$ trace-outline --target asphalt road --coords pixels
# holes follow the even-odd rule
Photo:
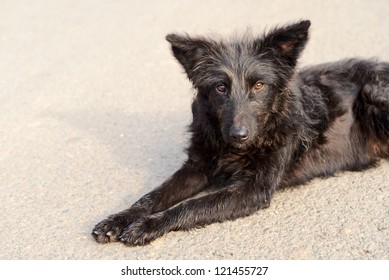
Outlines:
[[[249,217],[188,232],[173,232],[144,247],[126,247],[119,243],[102,245],[95,242],[90,235],[93,226],[108,215],[124,209],[173,173],[185,159],[184,149],[188,138],[186,127],[191,120],[190,105],[193,95],[191,85],[174,59],[164,38],[169,32],[186,32],[190,34],[231,34],[244,31],[249,27],[258,34],[274,25],[304,19],[312,20],[310,41],[300,61],[300,66],[351,57],[376,57],[389,61],[389,1],[379,1],[248,1],[124,1],[89,0],[85,1],[23,1],[1,0],[0,8],[0,259],[389,259],[389,162],[383,162],[376,168],[358,173],[345,172],[327,180],[315,179],[307,185],[276,193],[270,207]]]

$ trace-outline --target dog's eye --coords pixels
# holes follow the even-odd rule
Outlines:
[[[218,84],[216,87],[217,92],[221,94],[225,94],[227,91],[227,89],[225,85],[223,84]]]
[[[263,89],[265,85],[266,84],[262,84],[264,83],[258,81],[254,86],[254,90],[259,91]]]

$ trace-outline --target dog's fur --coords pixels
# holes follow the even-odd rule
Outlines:
[[[101,243],[120,241],[128,245],[144,245],[172,230],[186,230],[249,215],[260,209],[268,206],[274,192],[278,188],[302,184],[317,176],[326,177],[343,170],[361,170],[374,165],[381,158],[389,159],[389,63],[366,60],[352,59],[295,70],[296,62],[308,39],[309,20],[275,29],[260,37],[246,35],[226,41],[172,34],[166,37],[172,46],[172,52],[183,67],[198,93],[192,103],[193,119],[190,129],[192,136],[189,148],[187,149],[188,159],[174,175],[153,191],[140,199],[130,208],[98,223],[91,234]],[[201,191],[209,191],[207,195],[192,198]]]

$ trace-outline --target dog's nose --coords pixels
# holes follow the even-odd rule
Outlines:
[[[230,131],[230,135],[231,139],[235,141],[242,142],[246,141],[248,138],[248,130],[245,126],[237,127],[233,126]]]

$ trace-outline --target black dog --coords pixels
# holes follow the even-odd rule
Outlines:
[[[274,191],[278,188],[302,184],[317,176],[326,177],[342,170],[361,170],[374,165],[381,158],[389,159],[389,63],[352,59],[303,69],[299,71],[295,70],[296,62],[308,39],[309,21],[302,21],[295,24],[275,29],[258,38],[247,35],[227,41],[198,37],[194,38],[171,34],[166,37],[171,44],[174,55],[184,68],[197,93],[192,105],[193,119],[190,129],[192,136],[190,145],[187,151],[188,159],[176,173],[159,187],[144,196],[130,208],[112,216],[96,225],[92,234],[97,241],[102,243],[120,241],[128,245],[144,245],[172,230],[186,230],[249,215],[261,208],[268,207]],[[208,195],[192,198],[201,191],[208,191]]]

